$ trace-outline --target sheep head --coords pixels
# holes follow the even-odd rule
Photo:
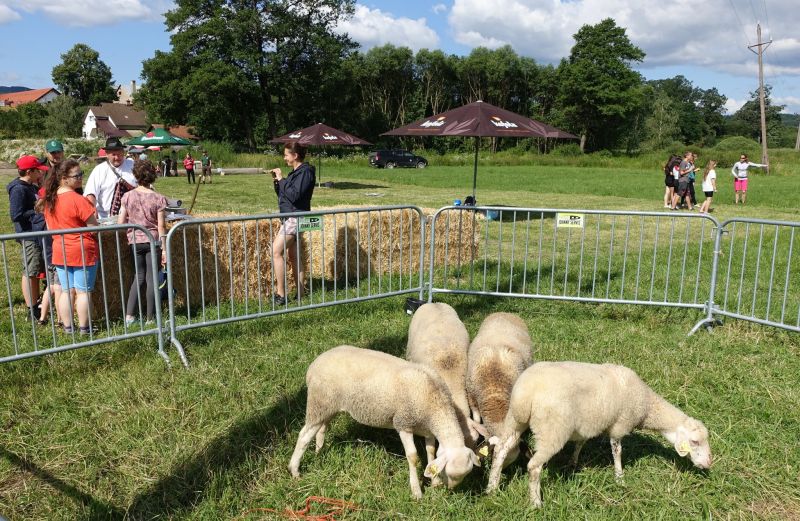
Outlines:
[[[436,458],[425,467],[424,476],[431,479],[440,478],[450,490],[461,483],[466,475],[472,470],[473,466],[480,466],[480,461],[476,454],[469,448],[463,446],[461,447],[440,447]]]
[[[702,422],[693,418],[688,417],[676,428],[674,447],[678,454],[683,457],[689,456],[694,465],[702,469],[706,469],[710,468],[712,460],[708,437],[708,431]]]

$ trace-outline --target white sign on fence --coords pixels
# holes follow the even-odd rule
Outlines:
[[[322,227],[323,220],[321,216],[307,216],[305,217],[299,217],[298,224],[298,232],[302,233],[306,232],[317,231],[321,231]]]
[[[559,212],[557,215],[557,228],[584,228],[584,214],[564,213]]]

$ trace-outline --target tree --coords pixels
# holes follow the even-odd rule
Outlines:
[[[175,123],[185,123],[209,111],[200,102],[194,88],[214,87],[220,96],[212,100],[216,112],[216,132],[230,136],[244,136],[250,148],[265,144],[267,138],[277,135],[279,124],[283,129],[301,122],[306,125],[320,107],[330,105],[333,93],[320,87],[329,74],[336,76],[342,60],[355,46],[347,37],[332,32],[338,21],[352,14],[355,0],[176,0],[175,9],[166,13],[166,29],[171,32],[172,50],[145,61],[142,75],[147,85],[136,102],[146,107],[152,119]],[[234,88],[233,92],[225,93],[222,86]]]
[[[668,95],[663,92],[656,92],[651,115],[645,120],[646,138],[645,146],[651,150],[660,150],[665,148],[672,144],[680,135],[680,130],[679,123],[680,113],[672,99]]]
[[[415,56],[415,74],[420,86],[420,92],[422,112],[419,116],[430,115],[442,112],[450,108],[453,101],[453,95],[456,89],[458,57],[451,55],[446,55],[440,50],[430,51],[426,49],[420,49]]]
[[[102,102],[113,101],[116,97],[114,86],[111,81],[113,76],[110,69],[99,57],[99,53],[84,44],[77,44],[70,50],[61,56],[63,62],[52,69],[52,80],[62,93],[75,98],[80,105],[96,105]]]
[[[572,127],[578,129],[581,135],[581,146],[583,150],[588,142],[595,149],[614,147],[623,133],[625,124],[642,101],[639,87],[642,82],[641,75],[631,68],[631,62],[641,62],[646,53],[631,43],[625,33],[625,29],[617,26],[613,19],[608,18],[593,26],[585,25],[574,35],[575,43],[567,60],[562,60],[559,67],[560,101]]]
[[[729,124],[729,128],[736,134],[752,138],[760,141],[761,136],[760,127],[760,111],[759,90],[751,91],[751,97],[733,116]],[[782,138],[782,123],[780,113],[786,107],[783,105],[772,105],[771,94],[772,87],[769,85],[764,85],[765,105],[765,116],[766,121],[768,142],[774,139],[778,139]]]
[[[47,115],[47,108],[41,104],[32,102],[19,105],[16,110],[18,116],[17,131],[16,133],[18,138],[33,137],[41,137],[44,126],[45,119]]]
[[[80,137],[82,128],[83,119],[86,108],[78,104],[77,100],[67,95],[61,95],[46,105],[46,115],[44,121],[44,128],[46,136],[59,137]]]
[[[706,90],[696,87],[681,74],[676,77],[648,82],[657,92],[668,96],[679,116],[678,123],[680,132],[677,138],[685,143],[704,144],[712,142],[722,134],[724,126],[724,106],[727,98],[719,93],[716,88]]]

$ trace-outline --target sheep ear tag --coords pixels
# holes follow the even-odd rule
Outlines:
[[[424,476],[428,478],[433,478],[437,476],[439,474],[440,470],[436,464],[432,463],[427,466],[427,467],[424,472]]]
[[[691,451],[691,450],[690,446],[688,442],[684,440],[677,444],[677,451],[680,456],[683,457],[687,456]]]
[[[478,454],[483,457],[485,458],[488,457],[489,453],[489,449],[487,445],[485,445],[479,449]]]

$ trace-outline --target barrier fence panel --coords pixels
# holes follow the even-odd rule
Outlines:
[[[170,337],[184,363],[188,364],[178,333],[185,330],[326,306],[416,292],[422,297],[425,242],[425,218],[419,208],[411,206],[378,207],[262,215],[217,217],[181,221],[170,229],[167,236],[167,276],[170,317]],[[283,219],[296,218],[300,240],[287,245],[281,230]],[[293,281],[292,257],[299,258],[305,287],[298,288]],[[279,277],[286,290],[285,300],[274,298]],[[273,243],[276,247],[278,269],[273,261]],[[286,271],[279,268],[288,264]]]
[[[145,228],[133,224],[0,235],[0,261],[3,267],[2,289],[8,308],[9,320],[0,322],[0,363],[123,340],[152,336],[157,338],[159,354],[168,362],[162,331],[161,301],[156,291],[153,317],[146,317],[146,286],[134,284],[133,279],[138,270],[145,274],[149,256],[150,276],[157,281],[160,262],[160,246]],[[74,248],[80,252],[81,265],[73,267],[70,277],[62,268],[63,284],[49,261],[54,248],[63,251]],[[128,244],[126,232],[140,231],[147,240],[139,257],[135,253],[135,247]],[[92,277],[94,271],[94,289],[88,293],[76,290],[82,281]],[[133,291],[133,321],[125,321],[125,306]],[[23,289],[31,292],[32,302],[40,295],[41,302],[30,307],[26,304]],[[24,266],[33,275],[26,284],[23,280]],[[97,251],[98,263],[91,264],[92,250]],[[71,328],[62,325],[71,321]]]
[[[779,221],[735,218],[722,223],[719,249],[720,253],[717,281],[715,288],[713,314],[740,319],[800,332],[800,223]]]
[[[451,255],[438,260],[431,254],[429,269],[430,299],[434,293],[459,293],[595,302],[643,304],[705,309],[710,292],[717,221],[711,216],[686,213],[539,209],[504,207],[471,207],[455,206],[441,209],[435,214],[431,228],[431,244],[436,244],[443,236],[455,236],[458,244],[463,246],[454,262]]]

